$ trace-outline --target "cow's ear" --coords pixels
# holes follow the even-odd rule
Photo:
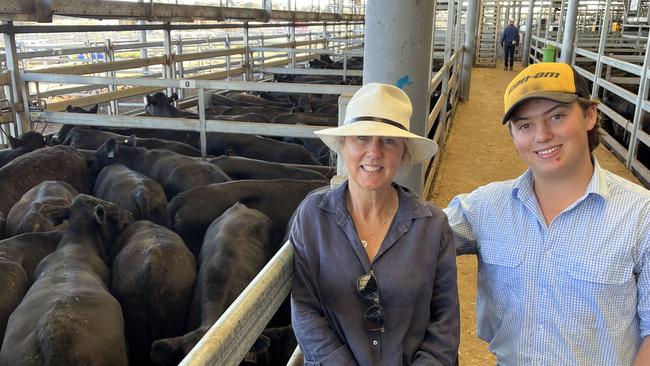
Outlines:
[[[127,138],[126,143],[127,141],[126,145],[129,146],[136,147],[137,139],[138,138],[134,135],[131,135]]]
[[[179,98],[177,93],[175,92],[168,98],[169,102],[170,103],[171,103],[175,101]]]
[[[92,108],[88,110],[88,112],[93,114],[97,114],[98,110],[98,104],[95,104]]]
[[[39,214],[44,217],[54,225],[52,226],[57,226],[64,222],[65,220],[69,219],[70,210],[70,206],[54,206],[50,204],[43,204],[39,209]]]
[[[106,212],[105,208],[101,205],[96,205],[93,212],[93,216],[95,220],[98,224],[103,225],[106,223]]]
[[[118,150],[118,144],[115,138],[111,138],[106,141],[106,149],[107,157],[110,158],[114,158],[115,154]]]
[[[153,99],[151,95],[147,94],[146,93],[146,98],[147,104],[150,104],[155,105],[154,99]]]
[[[8,134],[6,136],[8,140],[9,144],[12,149],[15,149],[21,146],[22,140],[18,138],[12,136]]]

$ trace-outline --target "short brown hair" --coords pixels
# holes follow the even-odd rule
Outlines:
[[[602,118],[600,113],[596,108],[596,122],[593,128],[587,132],[588,137],[588,141],[589,151],[591,153],[597,148],[600,143],[601,138],[602,134],[600,130]],[[596,99],[590,99],[579,97],[576,102],[582,109],[585,113],[588,108],[592,106],[596,106],[601,102]]]

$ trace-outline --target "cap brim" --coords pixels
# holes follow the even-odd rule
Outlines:
[[[314,132],[329,148],[339,154],[341,153],[340,146],[336,141],[336,137],[355,136],[380,136],[401,138],[405,138],[408,145],[410,159],[403,162],[406,164],[414,164],[425,161],[435,155],[438,150],[438,145],[433,141],[397,127],[384,123],[372,121],[359,121],[354,123],[337,127],[320,130]]]
[[[525,96],[516,103],[512,105],[504,115],[502,120],[502,124],[505,124],[509,120],[512,113],[522,104],[526,101],[532,99],[545,99],[561,103],[571,103],[575,101],[578,97],[578,95],[573,93],[559,92],[536,92]]]

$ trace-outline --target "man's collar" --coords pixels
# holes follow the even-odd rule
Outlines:
[[[609,188],[606,181],[605,172],[600,166],[595,156],[591,154],[591,158],[594,168],[591,179],[586,187],[584,197],[593,194],[600,196],[606,199],[610,196]],[[534,197],[533,182],[534,180],[532,171],[529,167],[524,174],[523,174],[514,181],[512,187],[512,193],[513,197],[524,200],[530,197]]]

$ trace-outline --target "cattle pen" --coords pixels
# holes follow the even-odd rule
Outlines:
[[[521,42],[517,55],[517,66],[552,60],[569,63],[590,82],[591,96],[604,102],[598,107],[603,115],[602,135],[605,148],[600,153],[615,156],[631,178],[650,188],[650,111],[649,90],[650,1],[645,0],[487,0],[406,2],[351,0],[224,1],[144,0],[4,0],[0,5],[0,33],[4,34],[0,56],[0,144],[5,145],[28,131],[51,132],[62,126],[87,126],[129,129],[155,129],[193,133],[198,137],[196,146],[203,162],[210,158],[209,136],[216,133],[306,139],[327,125],[317,123],[263,122],[244,118],[236,121],[209,113],[213,96],[228,96],[235,91],[258,96],[264,93],[336,99],[335,119],[342,125],[348,100],[363,82],[387,82],[402,87],[413,101],[412,131],[435,141],[441,150],[431,161],[407,170],[400,182],[443,206],[448,197],[436,190],[452,166],[444,165],[456,118],[473,118],[457,111],[470,104],[483,105],[469,90],[491,89],[477,82],[477,75],[499,78],[499,85],[516,74],[500,73],[502,51],[498,38],[510,18],[519,26]],[[189,353],[180,361],[180,365],[236,365],[251,358],[251,348],[291,291],[293,254],[289,242],[284,244]],[[170,105],[195,114],[167,118],[146,112],[148,97],[157,92],[179,96]],[[339,68],[310,68],[316,60],[338,60]],[[492,359],[460,354],[462,364],[481,364]],[[470,151],[479,156],[492,146],[470,141]],[[99,114],[67,113],[71,107],[89,108],[97,105]],[[282,81],[305,76],[326,79],[324,83]],[[297,347],[288,364],[299,365],[304,361]],[[349,67],[354,60],[362,59],[362,68]],[[502,94],[480,96],[501,101]],[[472,333],[471,322],[463,336]],[[346,173],[338,163],[339,176]]]

